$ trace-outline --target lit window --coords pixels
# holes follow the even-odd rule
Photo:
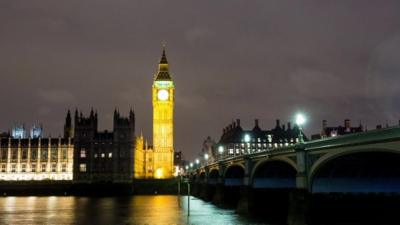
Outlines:
[[[274,143],[274,146],[275,148],[279,146],[278,145],[277,143]]]
[[[86,150],[85,149],[81,149],[80,154],[81,159],[82,158],[86,158]]]
[[[81,165],[80,163],[80,172],[86,172],[86,164],[82,163]]]
[[[229,149],[229,154],[233,154],[233,149]]]
[[[112,158],[112,153],[111,151],[108,155],[108,158]]]
[[[52,164],[51,169],[51,170],[53,173],[56,172],[56,164]]]
[[[16,171],[16,164],[12,164],[11,172],[15,173]]]
[[[104,158],[105,156],[105,154],[103,153],[101,153],[101,158]]]
[[[46,172],[46,164],[42,164],[41,167],[41,172]]]
[[[98,154],[96,152],[94,155],[94,158],[97,158],[98,156]]]
[[[62,164],[62,172],[66,172],[67,168],[67,165],[66,164]]]

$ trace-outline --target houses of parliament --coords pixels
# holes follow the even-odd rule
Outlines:
[[[169,66],[165,51],[164,45],[157,73],[153,77],[152,93],[153,115],[153,145],[149,144],[142,134],[135,136],[135,115],[132,108],[125,118],[118,110],[114,111],[112,131],[98,131],[98,113],[92,109],[87,116],[76,110],[73,116],[69,110],[65,119],[64,132],[62,137],[42,137],[42,126],[34,125],[28,134],[26,126],[15,126],[12,131],[0,134],[0,180],[6,181],[27,180],[71,180],[76,183],[88,183],[101,182],[124,183],[131,182],[135,179],[165,179],[172,178],[176,172],[174,165],[174,83],[169,72]]]

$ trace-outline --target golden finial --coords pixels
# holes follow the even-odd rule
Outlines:
[[[167,42],[166,42],[164,39],[161,43],[163,50],[165,50]]]

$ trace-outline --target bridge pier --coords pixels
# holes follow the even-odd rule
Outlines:
[[[307,216],[309,212],[310,200],[310,194],[307,190],[303,189],[296,189],[289,192],[289,206],[287,220],[287,224],[290,225],[306,225],[307,223]]]
[[[219,183],[219,184],[216,185],[215,189],[215,193],[213,197],[212,198],[212,203],[218,206],[222,206],[224,203],[224,185]]]
[[[244,186],[240,187],[240,198],[237,205],[236,212],[240,214],[248,214],[251,212],[252,206],[253,195],[252,188],[248,186]]]

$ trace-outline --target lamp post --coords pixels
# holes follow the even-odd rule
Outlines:
[[[198,168],[200,163],[200,160],[198,159],[195,160],[196,166],[196,168]]]
[[[206,165],[208,165],[209,156],[206,152],[204,155],[204,157]]]
[[[306,119],[303,114],[299,113],[296,116],[296,120],[295,118],[296,123],[299,128],[299,143],[304,143],[304,141],[302,131],[302,126],[306,121]]]
[[[246,151],[249,155],[250,153],[250,148],[249,150],[250,145],[251,137],[249,134],[245,134],[244,136],[244,140],[246,144]]]

